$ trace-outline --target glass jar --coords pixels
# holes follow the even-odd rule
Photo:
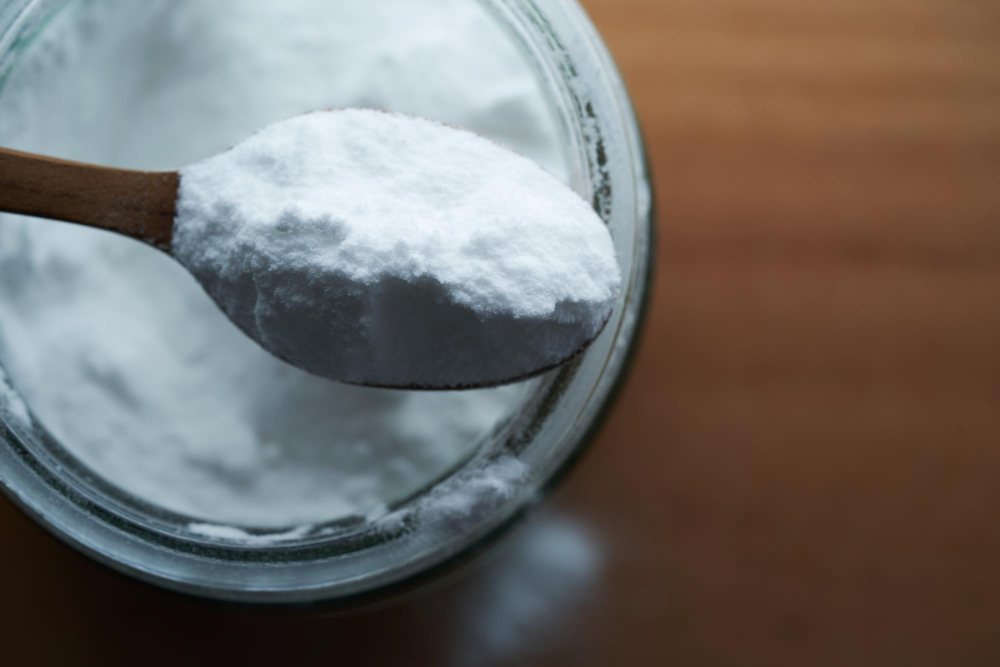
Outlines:
[[[592,24],[574,0],[480,0],[486,9],[510,32],[532,62],[558,122],[572,186],[594,205],[611,228],[623,273],[623,288],[616,311],[601,337],[579,359],[542,379],[529,405],[490,442],[439,481],[397,503],[384,519],[348,518],[273,541],[261,530],[251,540],[228,536],[224,530],[208,534],[191,531],[191,518],[178,516],[125,494],[78,462],[44,431],[0,368],[0,483],[6,495],[49,531],[78,550],[115,569],[164,588],[216,599],[260,603],[281,603],[352,599],[386,591],[447,567],[478,550],[528,512],[582,451],[611,403],[633,350],[650,286],[654,228],[650,186],[639,129],[620,76]],[[412,510],[443,485],[460,485],[513,456],[529,471],[513,496],[486,497],[476,506],[448,518]],[[32,38],[65,3],[59,0],[12,0],[0,8],[0,89]]]

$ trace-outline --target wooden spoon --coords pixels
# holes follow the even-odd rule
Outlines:
[[[170,253],[179,183],[179,172],[151,172],[120,169],[68,161],[4,148],[0,148],[0,210],[7,212],[81,224],[126,235]]]
[[[181,173],[176,171],[137,171],[85,164],[7,149],[0,147],[0,211],[81,224],[129,236],[171,255]],[[496,371],[481,383],[473,379],[447,385],[417,377],[404,380],[359,380],[331,376],[328,371],[299,365],[295,352],[284,353],[267,344],[252,327],[244,326],[234,319],[238,326],[271,353],[305,369],[331,379],[365,384],[369,386],[417,389],[446,389],[487,387],[515,381],[539,374],[574,357],[590,344],[591,338],[567,350],[562,358],[538,368],[522,367],[499,382]],[[515,334],[507,345],[513,346],[521,343]],[[438,326],[433,321],[424,321],[423,326]],[[445,364],[452,355],[448,353],[440,359]],[[289,326],[299,327],[298,321],[289,320]],[[422,325],[414,319],[413,326]]]

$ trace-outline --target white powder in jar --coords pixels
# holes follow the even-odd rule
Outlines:
[[[236,329],[180,265],[150,248],[103,232],[6,216],[0,219],[0,358],[38,418],[74,455],[99,474],[143,499],[209,521],[272,527],[323,521],[354,513],[371,513],[449,470],[520,406],[533,389],[531,384],[479,392],[424,394],[355,388],[318,379],[274,359]],[[217,153],[263,126],[307,110],[353,106],[381,108],[434,118],[495,138],[561,174],[561,158],[542,94],[521,55],[478,5],[468,0],[283,0],[91,0],[68,4],[28,50],[0,92],[0,140],[5,146],[133,168],[174,169]]]
[[[475,134],[426,119],[374,110],[347,109],[304,114],[269,125],[225,152],[181,170],[172,250],[225,312],[245,332],[278,357],[322,377],[369,386],[447,388],[492,385],[527,377],[566,361],[594,339],[608,319],[618,293],[620,274],[611,237],[603,221],[583,199],[536,163]]]

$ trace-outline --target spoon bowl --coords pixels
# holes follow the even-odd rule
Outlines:
[[[324,378],[363,386],[434,390],[483,388],[522,380],[559,366],[581,353],[600,333],[611,314],[621,280],[610,236],[599,216],[579,196],[533,162],[472,133],[424,119],[370,110],[345,109],[304,114],[269,126],[221,154],[176,172],[144,172],[82,164],[0,148],[0,210],[87,225],[130,236],[170,254],[191,272],[217,304],[241,330],[278,358]]]

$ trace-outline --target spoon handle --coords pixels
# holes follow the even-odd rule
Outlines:
[[[0,211],[40,217],[87,225],[127,235],[169,252],[171,242],[179,178],[178,172],[148,172],[111,168],[62,160],[8,149],[0,147]]]

